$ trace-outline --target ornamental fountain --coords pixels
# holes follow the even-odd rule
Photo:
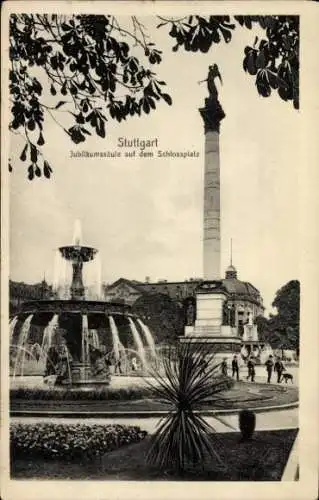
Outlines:
[[[55,275],[53,287],[54,297],[23,302],[18,314],[10,320],[10,334],[11,372],[12,376],[26,375],[28,362],[32,361],[36,368],[36,373],[45,377],[54,376],[61,386],[88,388],[109,384],[110,379],[109,365],[114,365],[122,372],[128,373],[131,368],[142,373],[146,371],[150,363],[155,362],[156,354],[154,340],[148,327],[132,311],[130,305],[102,300],[99,278],[95,279],[95,294],[85,283],[85,267],[96,261],[98,252],[96,248],[81,244],[81,227],[77,221],[72,245],[58,247],[55,269]],[[96,275],[100,277],[100,270],[98,265]]]

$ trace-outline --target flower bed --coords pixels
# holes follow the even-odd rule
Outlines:
[[[150,397],[152,391],[147,387],[133,387],[121,388],[115,388],[107,387],[86,391],[74,389],[36,388],[28,388],[10,389],[10,400],[16,400],[20,399],[27,400],[47,400],[60,401],[64,400],[73,401],[79,401],[83,400],[87,401],[91,400],[98,401],[107,401],[136,400]]]
[[[41,424],[12,424],[10,427],[10,446],[12,459],[27,458],[38,458],[67,460],[90,459],[100,456],[109,451],[114,450],[124,445],[138,442],[144,439],[147,433],[136,426],[110,425],[105,426],[101,425],[65,424],[39,423]]]
[[[211,437],[226,466],[226,470],[221,470],[215,461],[205,454],[205,460],[195,467],[191,465],[181,477],[177,470],[163,471],[147,463],[146,457],[150,444],[150,437],[130,446],[125,446],[106,454],[98,460],[90,462],[77,460],[67,462],[60,459],[52,460],[35,459],[31,461],[27,459],[21,459],[13,460],[11,464],[11,478],[15,480],[49,480],[106,481],[110,480],[131,481],[213,481],[281,481],[286,464],[298,431],[297,429],[285,429],[273,431],[256,431],[252,440],[245,442],[240,441],[240,434],[236,432],[216,433]]]

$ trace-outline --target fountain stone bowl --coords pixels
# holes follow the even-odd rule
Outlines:
[[[37,300],[27,301],[22,304],[20,308],[19,314],[25,314],[50,313],[59,314],[65,312],[69,312],[86,314],[93,313],[105,313],[109,315],[115,314],[137,316],[131,313],[131,308],[128,304],[95,300],[61,299],[44,299],[42,300]]]
[[[43,345],[44,331],[54,316],[58,317],[59,326],[62,317],[78,317],[82,326],[79,331],[72,328],[66,332],[67,346],[73,357],[72,346],[77,345],[77,353],[81,347],[83,332],[83,317],[87,317],[90,324],[90,314],[96,318],[108,327],[109,331],[104,334],[109,338],[104,341],[100,339],[101,345],[107,344],[111,345],[113,341],[110,325],[110,319],[119,325],[119,340],[123,340],[122,348],[125,356],[129,355],[127,364],[132,357],[136,357],[141,367],[142,365],[138,350],[134,345],[135,350],[127,345],[121,329],[126,322],[126,329],[131,337],[131,346],[134,339],[130,327],[130,323],[134,322],[136,327],[140,321],[139,316],[133,313],[131,306],[127,304],[97,300],[57,299],[29,300],[21,304],[19,312],[16,316],[19,321],[13,332],[11,340],[14,348],[18,343],[24,323],[32,314],[31,329],[38,329],[38,332],[32,333],[29,346],[34,342],[34,336],[36,336],[36,342]],[[81,390],[86,391],[99,390],[110,385],[112,375],[106,372],[100,377],[92,372],[92,366],[82,356],[78,357],[73,359],[71,371],[72,376],[55,387],[64,390]],[[40,369],[40,364],[32,363],[39,367],[30,372],[26,369],[21,372],[17,371],[15,377],[17,383],[19,378],[30,377],[36,375],[44,377],[45,368]],[[144,339],[143,346],[152,360],[149,348]],[[51,387],[50,379],[43,387]],[[124,371],[122,375],[130,373],[130,363],[128,371]],[[59,341],[53,340],[53,345],[59,345]],[[111,352],[112,348],[107,347],[107,353]],[[45,325],[41,318],[46,317]],[[45,360],[41,364],[45,367]],[[98,329],[96,334],[101,335]],[[16,371],[12,369],[11,374]],[[114,374],[114,364],[112,369]]]
[[[69,261],[75,261],[79,260],[83,262],[88,262],[93,260],[98,250],[92,247],[79,245],[70,245],[66,246],[59,247],[59,250],[63,258]]]

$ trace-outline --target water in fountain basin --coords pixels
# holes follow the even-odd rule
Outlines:
[[[43,335],[42,343],[41,347],[43,354],[47,354],[47,353],[51,346],[53,337],[58,327],[59,323],[59,318],[58,314],[54,314],[54,316],[53,317],[44,330]]]
[[[130,326],[134,341],[136,345],[138,353],[142,362],[143,368],[147,368],[147,363],[146,361],[144,348],[140,335],[132,318],[130,316],[129,319]]]
[[[147,343],[150,349],[151,355],[154,360],[156,357],[156,352],[155,343],[151,332],[147,325],[146,325],[139,319],[137,320],[142,329],[144,335]]]
[[[19,366],[20,370],[20,373],[23,374],[23,370],[25,359],[25,355],[26,351],[25,348],[25,344],[27,343],[31,322],[34,314],[30,314],[26,319],[23,324],[19,335],[18,342],[17,344],[20,349],[19,350],[16,357],[13,376],[15,377],[16,375],[17,369]]]

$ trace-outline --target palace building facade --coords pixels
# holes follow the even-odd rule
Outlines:
[[[195,324],[196,318],[196,290],[203,283],[203,279],[192,279],[181,281],[174,281],[160,280],[156,282],[151,282],[148,278],[143,282],[121,278],[113,283],[104,286],[104,299],[111,302],[123,302],[132,306],[142,296],[153,294],[161,294],[168,295],[171,299],[180,303],[184,307],[185,313],[185,326],[191,326]],[[231,264],[227,269],[222,284],[226,292],[227,298],[224,309],[225,322],[231,325],[241,337],[244,332],[244,325],[255,321],[256,316],[264,316],[264,307],[262,298],[258,289],[250,283],[239,280],[236,268]]]
[[[48,284],[44,278],[40,283],[33,284],[29,284],[22,282],[16,282],[9,279],[9,303],[10,315],[12,315],[19,311],[20,306],[23,302],[31,300],[35,300],[48,299],[53,298],[53,294],[52,287]]]
[[[203,282],[201,278],[192,278],[181,281],[160,280],[153,283],[148,277],[143,282],[124,278],[120,278],[111,284],[103,285],[103,299],[110,302],[124,303],[130,306],[134,305],[139,298],[152,295],[166,295],[183,307],[185,327],[195,325],[196,317],[196,291]],[[227,297],[224,310],[225,322],[229,324],[242,336],[244,332],[244,325],[254,321],[257,316],[263,316],[264,312],[263,300],[258,289],[250,283],[239,280],[236,268],[231,264],[226,270],[225,276],[222,280],[223,287],[226,291]],[[17,312],[21,303],[25,301],[47,299],[53,298],[52,287],[44,280],[40,283],[32,285],[20,282],[10,281],[9,287],[10,301],[10,313],[13,314]]]

